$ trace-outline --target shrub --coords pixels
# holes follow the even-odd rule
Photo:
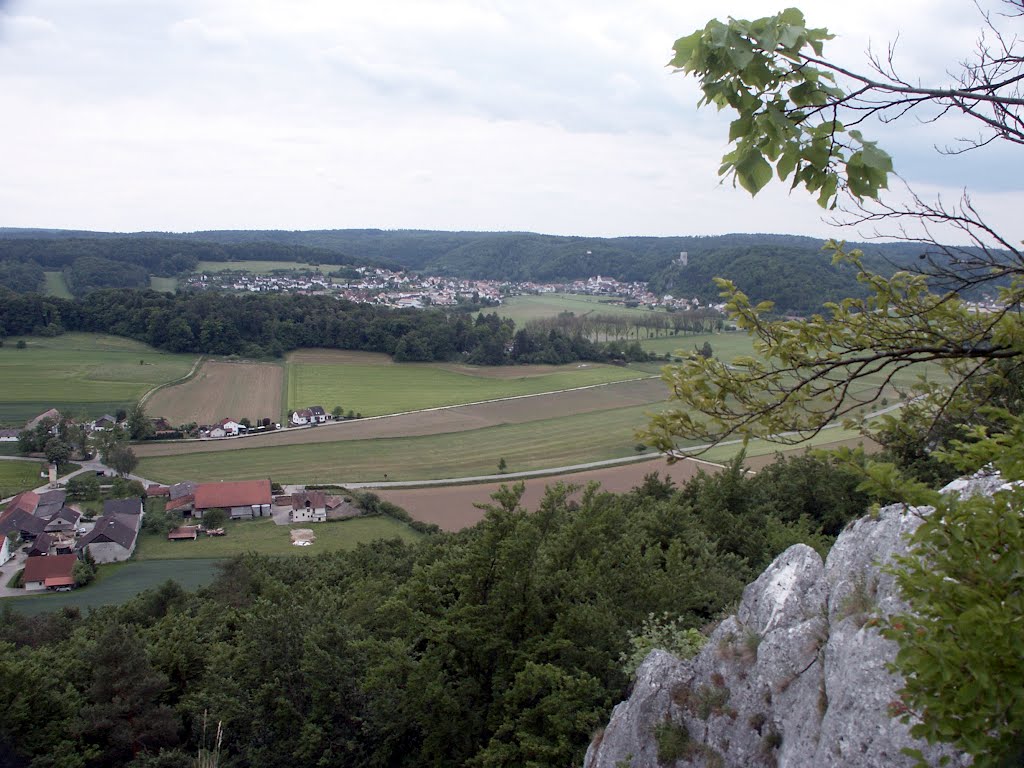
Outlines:
[[[650,613],[638,632],[630,632],[627,641],[629,649],[620,655],[620,667],[630,677],[635,676],[637,669],[649,653],[656,648],[664,650],[682,659],[692,658],[707,642],[707,638],[696,629],[684,627],[682,618],[672,616],[666,612],[660,616]]]

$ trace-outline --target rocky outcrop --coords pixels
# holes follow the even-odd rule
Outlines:
[[[841,534],[824,563],[814,550],[802,544],[789,548],[745,591],[737,613],[721,623],[697,657],[684,662],[662,651],[653,651],[640,668],[631,697],[616,707],[607,728],[591,743],[583,768],[694,766],[750,768],[754,766],[828,766],[863,768],[915,765],[901,750],[907,747],[922,749],[930,765],[949,755],[953,765],[968,765],[971,760],[947,748],[933,747],[910,737],[908,727],[889,717],[889,705],[896,701],[900,680],[886,668],[895,657],[896,645],[880,636],[870,617],[906,611],[893,579],[879,568],[906,550],[906,536],[929,510],[894,505],[854,523]],[[981,478],[948,487],[959,492],[992,492],[999,479]]]

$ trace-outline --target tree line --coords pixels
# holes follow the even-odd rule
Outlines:
[[[220,766],[279,766],[283,756],[303,766],[577,765],[592,734],[626,692],[650,614],[670,613],[687,630],[704,626],[737,600],[745,584],[790,543],[800,539],[826,548],[830,537],[867,502],[851,473],[820,459],[802,456],[748,478],[737,464],[716,476],[703,475],[681,487],[652,473],[630,493],[610,494],[591,487],[574,496],[569,486],[553,486],[535,511],[527,512],[520,503],[522,485],[501,489],[478,526],[455,534],[434,534],[412,544],[395,539],[310,558],[243,557],[230,562],[211,586],[189,595],[170,582],[119,607],[95,609],[86,618],[73,609],[23,618],[7,608],[0,626],[0,737],[34,766],[166,768],[191,766],[200,750],[214,750],[218,731]]]
[[[314,347],[384,352],[401,361],[463,360],[473,364],[545,363],[558,364],[580,360],[611,362],[649,359],[636,340],[604,343],[590,339],[577,329],[515,328],[514,322],[491,313],[474,317],[463,312],[439,309],[397,309],[321,296],[252,294],[240,296],[203,292],[170,294],[147,290],[106,289],[92,292],[86,299],[68,300],[31,294],[7,294],[0,304],[0,337],[34,334],[54,335],[68,331],[100,332],[132,338],[171,352],[277,358],[293,348]]]

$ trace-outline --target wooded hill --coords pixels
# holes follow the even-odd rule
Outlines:
[[[590,736],[625,692],[637,660],[658,639],[641,631],[656,624],[673,636],[704,625],[737,599],[746,583],[791,542],[811,540],[821,547],[869,502],[855,490],[857,476],[807,456],[746,477],[737,465],[715,477],[700,477],[679,489],[651,474],[634,492],[618,495],[591,490],[574,499],[562,485],[551,490],[536,512],[526,513],[515,489],[502,490],[481,524],[457,534],[434,534],[413,545],[394,539],[312,558],[247,556],[231,562],[211,586],[192,596],[170,583],[120,607],[19,618],[5,604],[0,627],[1,738],[34,766],[188,768],[201,748],[213,748],[221,724],[220,766],[448,766],[579,765]]]
[[[858,293],[855,270],[832,267],[819,239],[791,235],[737,234],[714,236],[587,238],[511,232],[442,232],[411,230],[221,231],[122,234],[56,230],[0,229],[0,284],[25,293],[25,264],[35,277],[35,290],[42,289],[38,268],[65,271],[72,292],[80,296],[98,287],[142,287],[145,274],[168,276],[190,272],[198,262],[260,260],[384,266],[466,278],[542,282],[561,282],[601,275],[628,282],[647,282],[655,293],[715,300],[719,293],[710,278],[727,277],[741,286],[754,301],[773,300],[779,312],[817,312],[822,303]],[[903,244],[862,244],[866,265],[883,274],[916,262],[921,254],[919,245]],[[688,267],[678,264],[679,253],[688,253]],[[77,264],[85,256],[94,261]],[[129,263],[142,269],[125,269]]]

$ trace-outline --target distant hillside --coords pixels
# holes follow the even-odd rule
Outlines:
[[[817,310],[823,302],[854,294],[859,290],[853,270],[831,267],[818,239],[793,235],[739,234],[712,236],[588,238],[512,232],[441,232],[416,230],[208,231],[181,234],[151,232],[126,234],[52,230],[0,229],[0,263],[34,264],[49,270],[69,268],[77,258],[90,257],[138,265],[154,276],[169,276],[193,270],[198,261],[270,260],[319,263],[376,264],[468,278],[544,282],[559,282],[601,275],[625,281],[648,282],[654,291],[711,300],[718,296],[711,277],[730,277],[755,300],[772,299],[781,312],[808,312]],[[913,244],[862,244],[866,263],[881,272],[916,261],[922,248]],[[688,267],[677,264],[680,252],[688,253]]]

